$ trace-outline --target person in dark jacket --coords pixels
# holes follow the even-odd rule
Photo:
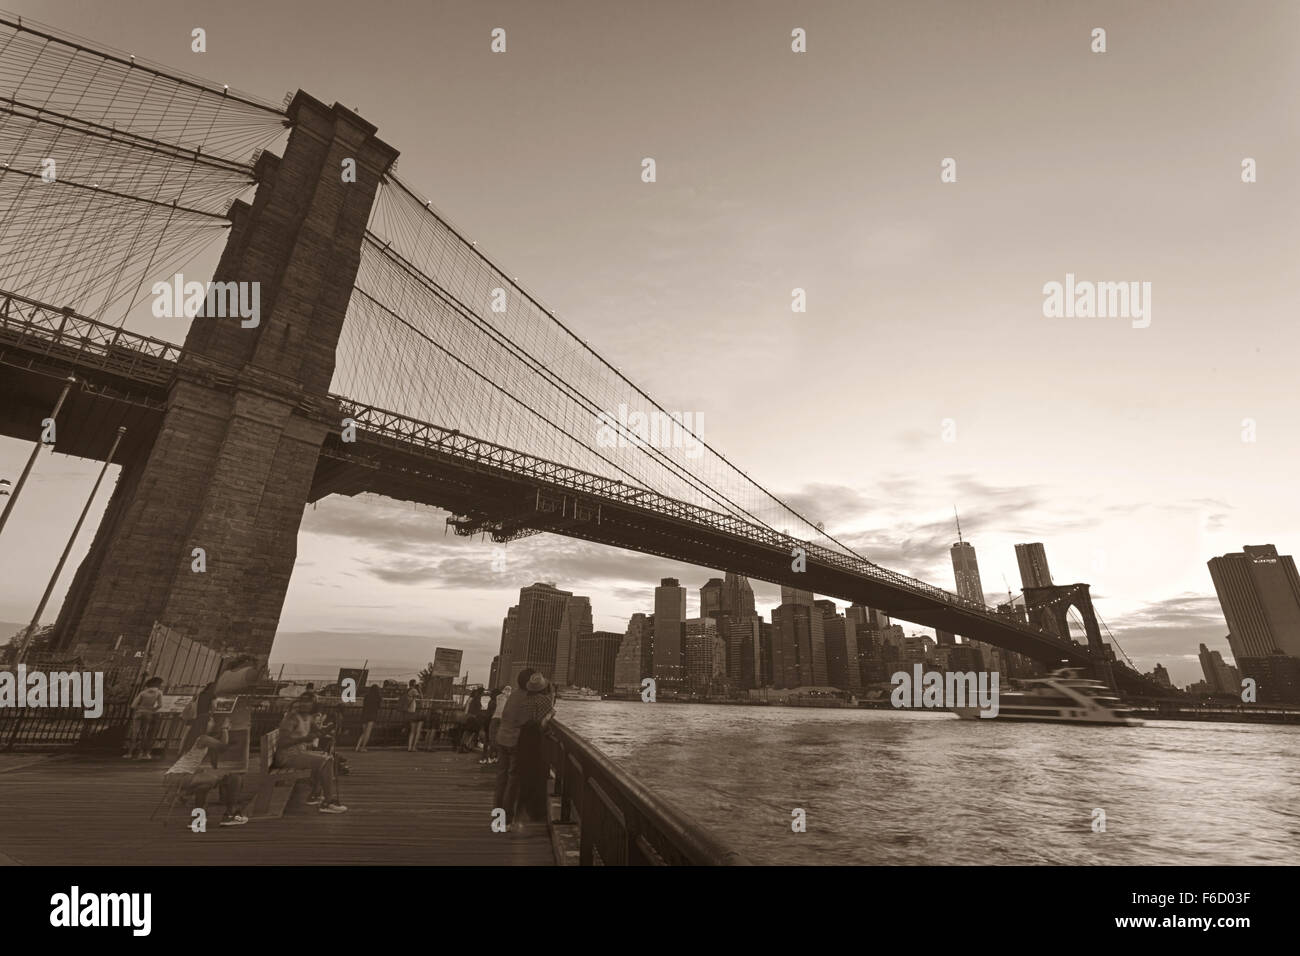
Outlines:
[[[488,703],[482,714],[482,725],[484,738],[483,749],[483,757],[479,760],[479,764],[486,765],[495,762],[495,741],[492,735],[493,721],[496,717],[500,688],[493,688],[490,693]]]
[[[525,719],[520,728],[513,772],[517,778],[517,816],[511,823],[512,831],[525,832],[523,821],[525,817],[534,824],[545,824],[548,816],[547,799],[549,768],[545,755],[545,732],[554,714],[553,687],[541,673],[533,673],[525,687],[525,697],[522,715]]]
[[[479,733],[482,714],[481,689],[475,688],[469,695],[466,711],[466,720],[458,749],[458,752],[466,753],[471,752],[477,739]]]

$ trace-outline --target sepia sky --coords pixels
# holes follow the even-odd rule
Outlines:
[[[1297,487],[1300,257],[1299,5],[1293,2],[805,2],[451,2],[2,0],[8,10],[273,101],[297,87],[360,111],[401,154],[400,172],[598,351],[667,408],[703,413],[705,440],[812,520],[846,530],[868,559],[952,590],[953,506],[976,550],[989,602],[1021,590],[1012,544],[1042,540],[1056,583],[1087,581],[1110,631],[1143,671],[1161,660],[1180,684],[1200,678],[1197,643],[1229,652],[1205,561],[1249,543],[1300,551]],[[431,660],[434,645],[464,647],[471,678],[482,679],[519,586],[541,579],[592,597],[596,629],[622,631],[630,612],[652,610],[652,586],[665,574],[681,577],[692,613],[710,571],[545,535],[509,544],[504,570],[493,570],[493,545],[445,535],[442,513],[397,502],[332,497],[307,510],[273,661],[317,677],[366,658],[400,669]],[[100,466],[44,454],[0,542],[0,622],[28,619]],[[1070,272],[1081,280],[1151,282],[1151,325],[1137,329],[1125,318],[1044,318],[1042,287]],[[30,446],[0,438],[0,476],[16,480]],[[45,618],[50,620],[94,529],[89,520]],[[507,29],[507,53],[489,52],[491,28]],[[190,52],[190,30],[206,29],[208,53]],[[657,183],[641,182],[641,158],[656,158]],[[807,53],[790,52],[792,28],[807,30]],[[1092,28],[1106,29],[1107,53],[1090,52]],[[790,311],[792,288],[807,290],[807,313]],[[1244,157],[1257,160],[1258,183],[1240,181]],[[778,603],[776,588],[757,585],[761,610]],[[943,158],[956,159],[957,182],[939,182]],[[140,328],[179,343],[185,329]]]

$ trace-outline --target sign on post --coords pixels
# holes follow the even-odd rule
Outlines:
[[[433,662],[433,676],[455,678],[459,676],[463,657],[463,649],[436,648]]]

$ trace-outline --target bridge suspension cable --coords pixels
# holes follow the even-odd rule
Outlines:
[[[192,260],[224,234],[228,206],[253,185],[252,155],[284,135],[286,119],[281,110],[244,95],[110,51],[7,14],[0,14],[0,287],[97,317],[124,322],[146,286]]]
[[[816,542],[843,555],[866,560],[775,496],[721,455],[703,438],[700,413],[669,412],[607,361],[465,237],[412,188],[390,176],[376,201],[357,286],[340,349],[334,389],[405,415],[442,424],[485,439],[700,506],[718,509],[806,542]]]

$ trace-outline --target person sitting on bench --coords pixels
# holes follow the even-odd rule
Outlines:
[[[286,712],[280,725],[275,754],[272,766],[277,769],[306,769],[312,771],[313,791],[322,794],[319,810],[325,813],[344,813],[347,807],[337,803],[332,756],[308,749],[320,732],[314,727],[313,714],[317,708],[316,694],[304,692]]]
[[[194,743],[163,775],[164,787],[177,787],[181,796],[193,795],[195,808],[204,808],[211,788],[216,785],[225,808],[221,826],[236,826],[248,823],[248,818],[242,814],[239,799],[243,774],[236,772],[221,773],[208,764],[209,755],[214,758],[230,745],[228,719],[225,715],[211,715],[205,732],[198,735]]]

